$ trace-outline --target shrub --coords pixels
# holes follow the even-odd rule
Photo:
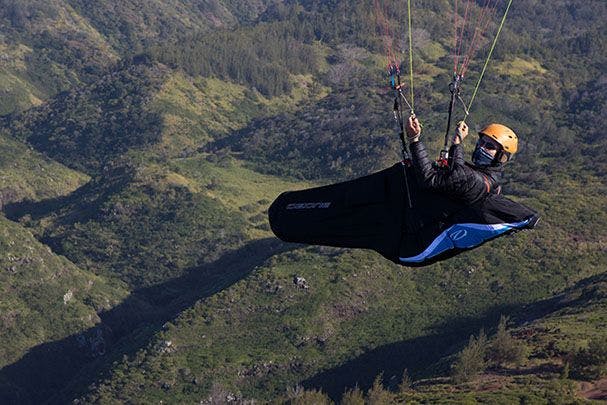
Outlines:
[[[411,389],[412,385],[412,381],[411,377],[410,377],[407,369],[403,370],[403,375],[401,381],[398,388],[399,388],[399,392],[403,393],[408,391]]]
[[[393,396],[389,391],[384,388],[382,381],[383,376],[380,373],[376,378],[371,388],[367,393],[366,403],[370,405],[381,405],[388,404],[393,402]]]
[[[458,384],[472,380],[476,376],[485,370],[486,366],[485,358],[487,350],[487,339],[483,330],[481,330],[477,339],[472,335],[470,337],[468,345],[459,353],[452,369],[452,377],[454,382]]]
[[[316,389],[306,390],[300,386],[294,388],[290,388],[287,392],[287,396],[290,398],[284,403],[291,405],[307,405],[311,404],[316,405],[329,405],[333,403],[328,396],[321,391]]]
[[[358,386],[354,388],[346,391],[342,397],[340,403],[342,405],[365,405],[364,397],[362,392]]]
[[[583,348],[577,351],[574,355],[571,362],[571,373],[574,377],[586,379],[598,379],[607,376],[607,335],[597,338],[591,340],[587,348]]]
[[[505,364],[510,363],[517,365],[521,364],[525,359],[526,361],[527,348],[525,344],[513,338],[507,330],[506,327],[508,321],[508,317],[502,316],[499,322],[496,335],[492,340],[489,349],[488,360],[501,367]]]

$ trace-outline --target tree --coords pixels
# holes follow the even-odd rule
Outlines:
[[[376,377],[371,388],[367,393],[366,403],[370,405],[383,405],[388,404],[393,402],[392,394],[384,388],[382,381],[383,375],[381,374]]]
[[[342,397],[340,403],[342,405],[365,405],[364,397],[362,392],[358,386],[354,388],[346,391]]]
[[[310,404],[319,405],[329,405],[333,403],[328,396],[321,391],[316,389],[306,390],[300,386],[288,389],[287,396],[290,398],[285,402],[290,405],[306,405]]]
[[[586,379],[598,379],[607,376],[607,335],[600,337],[596,337],[591,340],[587,348],[582,348],[576,352],[572,359],[571,366],[571,372],[573,376]]]
[[[410,377],[407,369],[403,370],[403,375],[401,381],[398,388],[399,388],[399,392],[403,393],[408,391],[411,389],[412,385],[412,381],[411,377]]]
[[[501,315],[496,334],[492,340],[489,349],[488,359],[500,367],[507,363],[511,363],[518,365],[526,359],[527,348],[525,344],[513,338],[506,328],[508,317]]]
[[[458,384],[472,380],[476,376],[485,370],[486,366],[486,362],[485,358],[487,350],[487,338],[483,330],[481,330],[477,339],[471,334],[468,345],[459,353],[452,369],[452,377],[454,382]]]

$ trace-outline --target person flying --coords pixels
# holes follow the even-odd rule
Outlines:
[[[283,192],[269,207],[268,215],[271,228],[275,235],[284,241],[317,245],[369,249],[377,252],[389,260],[404,266],[423,266],[452,257],[464,251],[472,249],[500,236],[521,230],[534,228],[539,218],[538,213],[520,203],[508,199],[500,194],[499,182],[504,166],[517,150],[517,138],[513,131],[501,124],[491,124],[482,129],[472,157],[472,165],[465,162],[461,143],[468,136],[468,126],[463,122],[459,124],[452,141],[447,161],[438,165],[431,161],[421,140],[421,124],[413,115],[404,126],[409,140],[410,157],[384,170],[349,181],[303,190]]]
[[[445,192],[448,196],[469,204],[473,204],[481,200],[489,194],[494,193],[499,194],[501,190],[500,181],[505,165],[517,151],[518,145],[518,139],[515,133],[509,128],[503,125],[494,123],[486,126],[479,133],[479,137],[472,155],[472,164],[465,163],[462,142],[468,135],[469,129],[466,123],[460,122],[455,132],[452,145],[449,151],[449,159],[447,167],[439,167],[430,160],[424,145],[420,140],[421,132],[421,124],[415,116],[411,116],[408,120],[406,130],[409,142],[412,161],[418,181],[425,188],[439,192]]]

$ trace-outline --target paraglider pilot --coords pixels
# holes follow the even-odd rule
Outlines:
[[[455,132],[452,145],[449,151],[449,160],[446,167],[439,167],[430,160],[423,144],[420,140],[421,132],[421,124],[415,116],[410,116],[407,124],[406,130],[409,141],[413,164],[418,182],[425,188],[446,194],[465,203],[470,204],[476,203],[491,193],[500,194],[500,180],[504,166],[517,151],[518,141],[516,134],[509,128],[500,124],[490,124],[481,130],[472,157],[472,165],[465,162],[461,142],[468,136],[469,128],[465,122],[460,122]]]
[[[504,166],[517,150],[517,138],[513,131],[501,124],[491,124],[481,130],[470,164],[465,162],[461,142],[468,136],[468,127],[464,122],[458,125],[446,163],[438,165],[431,161],[420,138],[421,126],[417,118],[411,116],[405,128],[409,140],[412,164],[401,162],[381,171],[349,181],[304,190],[283,192],[269,208],[269,222],[274,234],[284,241],[329,246],[370,249],[376,251],[389,260],[405,266],[424,266],[451,257],[501,236],[524,229],[533,229],[540,216],[531,209],[500,194],[499,180]]]

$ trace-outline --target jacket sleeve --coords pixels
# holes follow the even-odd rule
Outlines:
[[[489,193],[481,174],[476,173],[474,170],[466,166],[461,145],[454,145],[450,148],[448,168],[437,168],[429,158],[426,150],[422,142],[418,141],[410,144],[410,149],[414,168],[417,180],[422,187],[439,192],[443,192],[451,197],[462,200],[468,203],[473,203],[480,200]]]

